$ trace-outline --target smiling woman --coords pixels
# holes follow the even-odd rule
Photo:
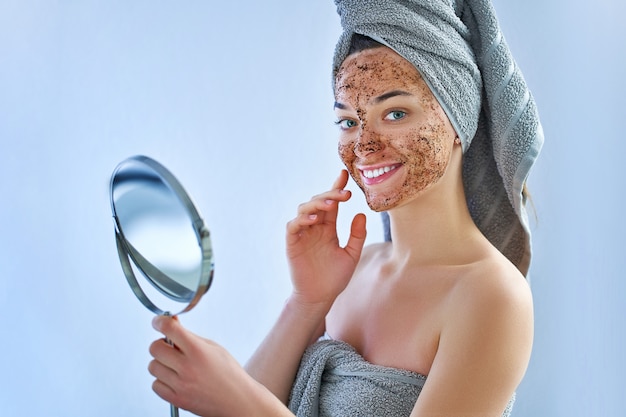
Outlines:
[[[150,372],[156,377],[154,390],[165,399],[201,415],[333,416],[338,415],[421,416],[509,416],[516,391],[528,365],[533,339],[533,302],[525,276],[530,259],[529,242],[522,196],[523,184],[543,140],[534,102],[500,34],[491,5],[487,0],[459,1],[452,7],[448,1],[336,0],[344,31],[334,56],[335,109],[339,128],[339,155],[346,168],[330,188],[299,206],[295,217],[287,224],[286,239],[293,291],[277,321],[244,369],[239,368],[224,349],[185,330],[174,318],[158,317],[154,324],[176,347],[157,339],[151,346]],[[341,247],[337,234],[338,206],[352,198],[346,187],[349,174],[361,188],[371,209],[388,214],[390,241],[364,246],[366,235],[365,215],[355,215],[347,243]]]
[[[139,153],[151,155],[177,173],[202,209],[214,234],[218,264],[216,285],[194,311],[180,318],[184,326],[221,344],[241,363],[246,362],[278,316],[291,289],[282,231],[298,204],[331,185],[341,163],[335,152],[340,129],[335,125],[330,69],[335,45],[342,30],[332,1],[268,0],[166,2],[5,0],[0,2],[0,173],[1,217],[0,302],[6,341],[0,351],[2,415],[49,416],[167,415],[166,404],[150,388],[153,378],[146,371],[148,343],[158,336],[149,325],[152,314],[137,302],[120,270],[114,243],[106,185],[109,174],[121,159]],[[623,244],[626,228],[621,201],[621,179],[625,177],[623,127],[625,84],[626,1],[617,0],[561,2],[493,0],[505,37],[538,102],[547,138],[551,137],[529,178],[537,216],[531,216],[533,255],[528,276],[533,288],[536,331],[530,367],[518,389],[513,416],[580,416],[623,415],[622,380],[626,372],[624,319],[626,315]],[[345,245],[354,213],[367,213],[367,245],[384,240],[380,213],[372,213],[352,179],[346,187],[355,195],[339,208],[338,239]],[[473,140],[463,157],[467,160],[482,147]],[[469,169],[463,180],[471,186],[481,183]],[[489,184],[477,197],[501,194]],[[517,219],[494,214],[501,224],[514,224]],[[478,200],[466,194],[472,212]],[[464,0],[447,1],[462,6]]]

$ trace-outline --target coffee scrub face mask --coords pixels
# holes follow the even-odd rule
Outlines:
[[[445,113],[415,67],[388,47],[378,47],[353,54],[346,58],[336,76],[335,92],[337,121],[341,129],[339,144],[339,155],[353,178],[362,190],[371,209],[377,211],[385,211],[410,201],[436,184],[445,173],[449,164],[456,134]]]

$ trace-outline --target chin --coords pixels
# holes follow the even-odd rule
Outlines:
[[[375,212],[384,212],[399,206],[401,202],[396,198],[392,197],[376,196],[368,196],[366,193],[366,201],[370,209]]]

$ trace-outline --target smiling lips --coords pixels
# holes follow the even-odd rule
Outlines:
[[[360,169],[362,176],[363,180],[366,185],[371,185],[380,183],[384,181],[389,177],[394,174],[395,169],[401,165],[399,164],[395,164],[373,169]]]

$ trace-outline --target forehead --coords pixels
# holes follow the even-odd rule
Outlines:
[[[348,56],[344,61],[338,71],[335,80],[335,93],[338,98],[347,93],[379,93],[383,90],[398,89],[422,88],[425,84],[420,74],[413,65],[394,51],[387,47],[377,47],[379,48],[368,49]]]

